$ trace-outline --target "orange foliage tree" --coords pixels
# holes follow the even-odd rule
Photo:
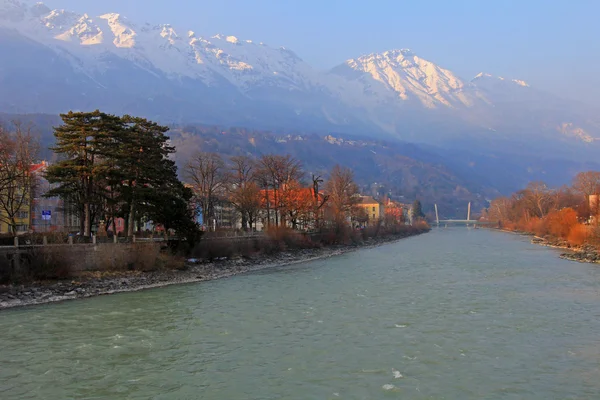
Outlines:
[[[600,190],[598,184],[600,177],[600,173],[591,171],[579,174],[575,179],[572,187],[563,187],[556,189],[549,188],[542,182],[532,182],[524,189],[509,197],[501,197],[491,202],[487,215],[490,220],[497,222],[499,226],[509,229],[529,232],[542,236],[547,235],[563,239],[574,245],[581,245],[587,243],[595,244],[598,229],[594,229],[594,219],[590,217],[590,209],[588,199],[590,195]]]
[[[296,181],[292,181],[285,186],[281,191],[282,218],[287,219],[292,225],[292,229],[297,229],[299,223],[307,224],[310,219],[311,221],[311,213],[313,210],[313,206],[314,196],[311,188],[303,187]]]
[[[556,237],[567,239],[573,227],[578,225],[577,212],[571,208],[563,208],[565,209],[551,211],[546,218],[546,225],[549,234]]]

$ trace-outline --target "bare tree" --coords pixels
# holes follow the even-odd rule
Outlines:
[[[204,222],[210,226],[215,217],[215,205],[219,197],[223,196],[228,176],[226,166],[220,155],[214,153],[198,152],[186,165],[185,172],[192,185],[193,189],[202,212]]]
[[[265,198],[266,202],[268,223],[270,224],[270,211],[274,211],[275,226],[278,226],[281,218],[281,209],[286,207],[282,204],[282,200],[286,197],[281,195],[281,190],[286,190],[290,183],[301,180],[304,174],[301,163],[297,160],[289,155],[284,156],[274,155],[264,155],[258,161],[259,168],[258,171],[258,181],[265,191]]]
[[[573,180],[573,189],[578,192],[585,196],[586,200],[588,200],[590,195],[596,194],[600,194],[600,172],[594,171],[588,171],[577,174]]]
[[[324,182],[324,181],[320,175],[318,176],[312,175],[313,189],[313,196],[314,200],[313,207],[313,213],[315,228],[319,230],[321,222],[321,214],[323,206],[327,203],[329,199],[329,195],[320,195],[319,185]]]
[[[37,177],[31,171],[32,164],[36,161],[39,149],[38,143],[32,136],[30,127],[24,128],[20,122],[15,120],[13,133],[0,128],[0,219],[8,225],[13,236],[17,234],[18,222],[26,219],[28,226],[30,221],[31,202],[37,181]]]
[[[256,164],[254,160],[246,156],[236,156],[231,158],[231,165],[229,183],[229,199],[241,217],[241,224],[243,229],[251,228],[256,219],[260,206],[261,201],[260,196],[260,190],[255,182],[256,176]]]
[[[529,183],[525,189],[520,193],[528,206],[528,210],[534,215],[538,217],[543,218],[548,212],[552,202],[552,192],[544,182],[538,181]]]
[[[499,224],[510,221],[512,216],[512,212],[513,202],[510,198],[505,197],[501,197],[492,201],[488,211],[490,220],[498,222]]]
[[[329,198],[329,203],[333,215],[334,221],[338,226],[344,223],[351,214],[354,207],[360,200],[358,187],[354,181],[353,173],[350,169],[336,165],[332,170],[329,179],[326,184],[326,188]]]

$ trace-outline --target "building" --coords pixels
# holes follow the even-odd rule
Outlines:
[[[284,226],[304,231],[309,231],[315,228],[315,224],[317,220],[322,221],[326,212],[326,207],[322,207],[325,202],[325,195],[320,191],[315,197],[315,188],[303,187],[297,185],[285,187],[279,190],[276,196],[274,190],[262,190],[259,192],[260,200],[260,208],[257,213],[257,217],[255,223],[255,229],[260,231],[269,226]]]
[[[48,163],[42,162],[43,163],[31,165],[29,168],[27,178],[23,179],[20,183],[6,185],[0,196],[2,196],[2,209],[0,209],[0,234],[14,234],[21,235],[32,231],[33,223],[35,220],[35,196],[40,187],[36,183],[40,182],[40,186],[44,184],[42,173],[45,169]],[[18,185],[30,185],[30,187],[21,187]],[[11,214],[14,218],[9,218]]]
[[[30,228],[30,220],[29,205],[24,203],[24,211],[17,211],[15,218],[15,230],[18,236],[29,232]],[[12,223],[10,223],[8,218],[3,211],[0,216],[0,234],[12,234],[13,230],[11,229]]]
[[[389,198],[385,198],[383,202],[384,210],[384,219],[386,223],[402,224],[407,223],[408,219],[408,211],[409,207],[404,204],[394,201],[390,200]]]
[[[72,211],[73,206],[66,204],[61,198],[57,197],[45,198],[44,194],[48,192],[52,186],[43,176],[48,166],[47,161],[42,161],[41,163],[32,165],[31,170],[36,176],[36,182],[32,194],[30,213],[30,231],[39,233],[56,232],[77,232],[80,228],[79,219],[76,213]]]
[[[366,214],[367,220],[367,224],[372,223],[381,219],[384,217],[384,205],[372,197],[370,196],[361,196],[357,207],[361,208]]]

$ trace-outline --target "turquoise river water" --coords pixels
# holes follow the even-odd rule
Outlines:
[[[330,258],[199,284],[184,285],[0,312],[0,399],[224,399],[600,399],[600,267],[560,260],[556,251],[530,244],[524,237],[479,229],[449,228],[375,248],[365,249]]]

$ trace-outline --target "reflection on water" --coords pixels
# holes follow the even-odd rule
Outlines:
[[[597,340],[600,329],[600,271],[597,266],[572,263],[557,258],[555,251],[532,245],[517,236],[482,230],[438,229],[426,235],[337,257],[201,284],[193,284],[2,312],[0,320],[0,399],[384,399],[391,398],[414,399],[444,398],[453,399],[592,399],[600,393],[600,347]]]

